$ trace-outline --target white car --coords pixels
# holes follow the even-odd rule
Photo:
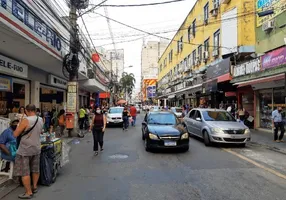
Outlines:
[[[123,123],[122,115],[123,111],[124,108],[122,107],[111,107],[108,112],[107,115],[107,124],[110,125],[119,125]]]
[[[182,116],[182,108],[176,107],[172,107],[171,110],[178,118],[181,118]]]

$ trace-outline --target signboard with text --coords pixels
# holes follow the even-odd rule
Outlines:
[[[26,78],[28,77],[28,65],[24,64],[9,58],[4,56],[0,55],[0,72],[3,73],[14,76]]]
[[[0,91],[8,92],[12,92],[13,90],[13,83],[12,78],[4,76],[0,76]]]
[[[234,66],[233,69],[233,77],[236,77],[245,75],[254,73],[260,71],[260,59],[256,59],[239,65]]]
[[[152,98],[156,97],[156,86],[148,86],[147,89],[147,98]]]
[[[68,82],[68,86],[67,99],[67,104],[66,106],[67,112],[74,113],[78,112],[77,111],[77,101],[78,87],[78,83],[76,82]]]
[[[262,56],[261,61],[261,69],[263,70],[272,68],[277,67],[282,65],[286,65],[286,47],[281,47],[283,48],[280,48],[265,54],[265,55]]]

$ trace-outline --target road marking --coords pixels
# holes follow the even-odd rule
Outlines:
[[[286,175],[283,174],[277,171],[270,168],[266,167],[261,164],[257,163],[257,162],[246,157],[229,149],[222,148],[222,150],[223,150],[240,158],[258,167],[275,175],[286,180]]]

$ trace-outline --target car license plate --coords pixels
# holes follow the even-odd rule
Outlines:
[[[165,141],[164,144],[166,146],[176,146],[178,144],[174,141]]]
[[[119,123],[119,120],[114,120],[115,123]]]

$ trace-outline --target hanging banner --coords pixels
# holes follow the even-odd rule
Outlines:
[[[147,98],[155,98],[156,96],[156,86],[148,86],[147,89]]]
[[[12,78],[4,76],[0,76],[0,91],[11,92],[13,91],[13,83]]]
[[[261,57],[261,69],[263,70],[272,68],[277,67],[282,65],[286,65],[286,47],[282,47],[282,48],[277,49],[268,53],[267,53]]]
[[[68,82],[68,86],[67,99],[67,104],[66,106],[67,112],[72,113],[76,113],[77,111],[77,101],[78,87],[78,83],[76,82]]]

